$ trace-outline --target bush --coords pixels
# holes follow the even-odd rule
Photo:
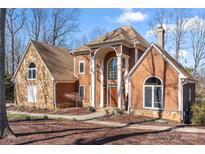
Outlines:
[[[25,118],[27,120],[31,120],[31,117],[28,115],[26,115]]]
[[[14,89],[13,84],[11,80],[11,79],[10,75],[5,75],[4,82],[5,80],[5,94],[6,100],[13,100],[14,98],[14,93],[13,95],[14,90],[12,89]]]
[[[205,125],[205,102],[197,102],[193,104],[191,108],[192,116],[192,123],[198,125]]]
[[[123,113],[122,112],[119,108],[115,108],[117,109],[114,109],[114,113],[115,115],[119,115]]]
[[[87,111],[90,112],[95,112],[95,108],[92,107],[92,106],[88,106],[90,107],[87,107]]]

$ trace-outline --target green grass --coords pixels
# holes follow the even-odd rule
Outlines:
[[[15,120],[24,119],[22,120],[26,119],[24,120],[37,119],[49,119],[47,117],[41,116],[31,116],[24,114],[9,114],[11,113],[7,114],[8,120]]]

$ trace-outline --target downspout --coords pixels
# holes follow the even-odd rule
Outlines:
[[[129,77],[128,80],[128,114],[132,113],[130,112],[131,104],[131,83]]]
[[[55,80],[53,80],[53,99],[54,105],[54,109],[57,109],[56,98],[56,87],[57,81]]]

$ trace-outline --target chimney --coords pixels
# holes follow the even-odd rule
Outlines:
[[[165,31],[162,26],[161,26],[157,28],[157,43],[160,47],[164,48],[164,35]]]

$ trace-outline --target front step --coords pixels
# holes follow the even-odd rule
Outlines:
[[[107,108],[96,108],[96,112],[105,112],[109,114],[120,114],[120,110],[119,112],[117,107],[109,107]],[[127,111],[122,111],[122,113],[127,113]]]

